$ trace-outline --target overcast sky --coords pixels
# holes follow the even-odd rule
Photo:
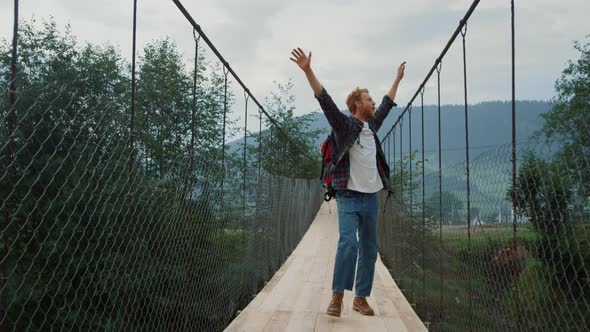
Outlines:
[[[291,48],[298,47],[313,52],[312,65],[319,79],[342,109],[347,95],[355,86],[367,87],[375,99],[380,100],[393,81],[398,63],[407,61],[406,75],[400,87],[396,100],[399,104],[406,104],[418,87],[472,2],[468,0],[357,1],[341,0],[320,1],[252,0],[184,0],[184,5],[244,82],[261,102],[273,87],[273,81],[285,82],[292,77],[295,87],[297,114],[308,113],[319,109],[305,78],[296,65],[289,60]],[[554,83],[569,60],[578,56],[571,43],[590,34],[590,0],[516,0],[516,45],[517,99],[549,100],[554,94]],[[469,20],[467,35],[467,63],[470,103],[491,100],[507,100],[511,98],[510,78],[510,0],[483,0]],[[39,19],[53,16],[60,25],[71,24],[72,30],[79,40],[96,43],[109,42],[118,46],[125,56],[130,58],[132,30],[132,1],[111,0],[95,1],[71,0],[20,0],[20,16],[25,19],[34,16]],[[170,0],[138,0],[138,38],[139,48],[154,38],[169,36],[174,39],[189,62],[193,52],[192,28]],[[458,38],[444,60],[441,75],[443,104],[463,103],[461,42]],[[11,37],[13,0],[0,0],[0,37]],[[425,95],[425,104],[436,103],[435,77],[432,78]],[[243,92],[233,85],[239,100]],[[244,107],[240,100],[235,108]]]

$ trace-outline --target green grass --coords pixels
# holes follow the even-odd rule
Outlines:
[[[431,330],[452,331],[463,331],[468,329],[480,331],[511,330],[526,326],[539,330],[554,330],[555,325],[548,324],[548,318],[566,330],[572,330],[590,323],[590,314],[587,309],[590,302],[582,297],[572,298],[574,294],[555,283],[549,268],[535,256],[539,252],[540,235],[532,229],[531,225],[519,224],[516,236],[517,250],[512,245],[515,238],[511,224],[485,225],[468,237],[465,230],[458,228],[457,232],[443,231],[441,252],[439,233],[436,228],[425,241],[425,257],[404,257],[402,266],[395,267],[392,252],[386,255],[386,264],[393,267],[393,274],[409,301],[417,304],[416,310],[422,320],[430,323]],[[576,225],[576,236],[581,244],[588,243],[588,225]],[[590,267],[582,263],[587,272]]]

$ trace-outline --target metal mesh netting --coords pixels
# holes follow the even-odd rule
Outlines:
[[[512,89],[511,120],[508,103],[496,103],[485,112],[484,107],[468,104],[468,91],[466,46],[467,20],[479,1],[475,0],[424,81],[383,141],[394,176],[395,194],[391,199],[381,196],[380,251],[394,278],[420,317],[432,331],[586,331],[590,325],[590,172],[588,85],[588,63],[590,44],[574,43],[582,58],[570,62],[555,85],[557,94],[546,113],[539,113],[538,104],[515,103],[514,1],[511,1],[512,49]],[[442,59],[460,34],[462,38],[464,120],[448,109],[441,111],[441,71],[449,80],[460,77],[457,72],[443,68]],[[437,96],[437,113],[424,111],[424,93]],[[436,71],[436,95],[424,87]],[[484,146],[488,150],[470,156]],[[537,125],[534,113],[543,120]],[[412,104],[420,95],[420,105]]]
[[[322,194],[319,181],[295,179],[295,174],[313,163],[262,108],[208,40],[204,39],[220,60],[218,67],[202,64],[199,46],[201,30],[178,1],[172,0],[192,25],[196,58],[187,61],[174,52],[173,42],[166,38],[148,46],[136,71],[134,55],[132,69],[108,47],[75,48],[68,36],[60,39],[52,24],[44,25],[44,34],[24,27],[10,54],[8,45],[0,55],[0,81],[8,90],[8,98],[0,98],[0,274],[0,330],[222,330],[255,295],[297,245],[320,206]],[[589,177],[588,112],[555,131],[575,133],[548,143],[534,140],[499,146],[469,158],[467,105],[465,110],[467,162],[441,167],[414,154],[410,103],[408,128],[396,122],[399,146],[389,139],[384,146],[393,170],[394,197],[381,197],[380,251],[387,266],[418,314],[432,330],[583,330],[590,325],[590,255],[588,193]],[[234,107],[234,90],[245,94],[244,126],[229,115]],[[258,104],[258,133],[248,133],[248,98]],[[465,22],[479,1],[474,2],[449,43],[461,32],[465,65]],[[435,69],[438,74],[438,100],[440,108],[440,71],[444,50],[412,102]],[[244,131],[244,144],[226,141]],[[232,74],[242,88],[227,90]],[[194,68],[182,73],[181,64],[194,61]],[[436,158],[447,158],[439,143]]]
[[[528,150],[519,164],[516,193],[519,202],[515,216],[510,202],[511,174],[510,145],[499,146],[476,156],[471,160],[471,220],[467,223],[465,168],[465,162],[442,170],[442,215],[439,207],[438,172],[426,171],[424,183],[420,170],[416,169],[417,175],[410,181],[397,182],[396,194],[383,211],[380,235],[381,252],[396,281],[423,320],[434,330],[463,330],[469,328],[476,330],[584,330],[590,322],[590,212],[574,189],[584,176],[570,163],[555,159],[556,151],[552,151],[545,143],[519,145],[519,150]],[[588,156],[588,151],[580,149],[578,153]],[[407,155],[404,162],[409,173]],[[425,193],[424,204],[421,197],[423,188]]]
[[[24,27],[17,70],[11,71],[9,52],[3,55],[0,70],[2,85],[8,87],[14,74],[17,89],[8,88],[16,99],[3,98],[0,102],[0,182],[2,186],[0,212],[0,331],[82,330],[222,330],[259,291],[291,253],[311,223],[323,199],[319,181],[297,179],[290,176],[291,160],[305,160],[294,143],[272,124],[261,125],[269,119],[258,109],[259,132],[251,133],[230,120],[221,128],[222,119],[232,108],[227,76],[209,76],[210,81],[202,80],[206,72],[197,65],[178,81],[164,69],[140,65],[137,89],[132,90],[132,79],[121,61],[108,56],[114,52],[108,48],[74,50],[49,26],[41,42]],[[228,148],[225,142],[230,130],[246,133],[246,138]],[[170,99],[166,87],[183,89],[179,99]],[[150,54],[146,53],[143,64],[148,63]],[[249,117],[246,104],[244,121]]]

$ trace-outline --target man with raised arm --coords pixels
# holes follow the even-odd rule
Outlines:
[[[340,111],[332,99],[316,77],[311,67],[311,51],[307,56],[301,48],[292,50],[292,60],[302,69],[335,135],[337,156],[335,165],[331,170],[333,176],[332,185],[335,190],[338,209],[339,238],[335,261],[332,288],[333,292],[332,299],[327,309],[327,315],[340,317],[342,309],[342,302],[345,289],[352,291],[354,283],[356,293],[352,309],[364,315],[373,315],[374,311],[365,300],[371,292],[377,255],[377,213],[378,209],[377,192],[381,190],[389,190],[389,168],[379,141],[376,134],[392,107],[397,106],[394,100],[400,82],[404,75],[405,62],[399,65],[396,78],[391,88],[383,98],[379,107],[375,111],[375,102],[366,89],[355,88],[348,96],[346,103],[352,115],[347,116]],[[357,269],[355,278],[355,268],[357,264]]]

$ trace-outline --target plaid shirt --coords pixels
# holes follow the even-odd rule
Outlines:
[[[347,189],[347,184],[350,177],[350,161],[348,151],[359,137],[363,127],[363,122],[351,116],[347,116],[341,112],[325,89],[322,90],[319,96],[315,96],[319,103],[334,133],[336,144],[336,156],[332,160],[338,161],[332,167],[330,171],[334,176],[332,180],[332,187],[336,190]],[[375,134],[380,128],[392,107],[398,106],[389,96],[385,95],[375,113],[375,118],[368,121],[369,127],[372,131],[375,139],[377,151],[377,156],[376,161],[379,174],[383,184],[384,189],[389,189],[389,178],[390,170],[387,164],[384,153],[378,138]]]

